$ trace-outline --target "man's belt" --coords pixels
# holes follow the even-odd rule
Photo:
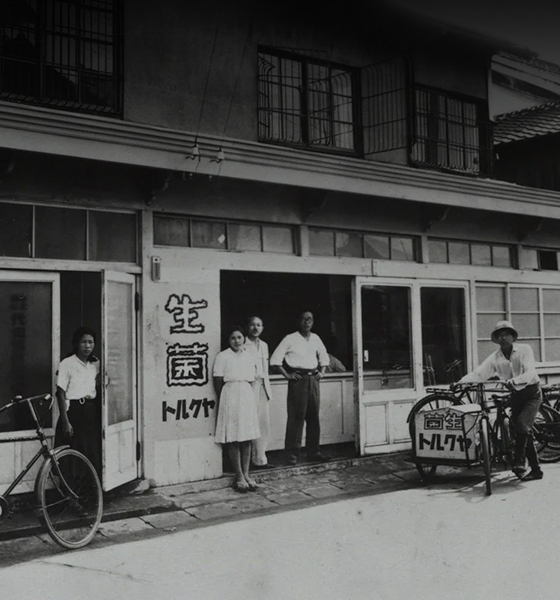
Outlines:
[[[285,367],[288,373],[297,373],[303,376],[303,375],[310,376],[314,376],[318,373],[318,369],[307,369],[293,368],[291,367],[287,368]]]

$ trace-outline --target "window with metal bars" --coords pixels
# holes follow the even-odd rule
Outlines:
[[[490,169],[490,125],[484,114],[485,110],[483,103],[465,99],[443,92],[416,86],[414,96],[415,106],[414,117],[415,135],[411,151],[412,162],[416,164],[475,174],[488,174]]]
[[[121,112],[121,79],[120,58],[122,38],[121,33],[121,0],[13,0],[0,4],[0,98],[4,99],[97,113],[117,114]]]
[[[258,56],[259,83],[258,94],[258,135],[260,141],[282,143],[316,148],[350,152],[356,151],[355,73],[351,68],[333,64],[327,61],[270,49],[261,49]]]

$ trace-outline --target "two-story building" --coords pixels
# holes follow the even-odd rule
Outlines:
[[[215,398],[211,376],[214,357],[223,347],[224,327],[253,313],[262,316],[270,349],[295,328],[294,315],[303,308],[315,312],[315,329],[348,371],[330,374],[321,382],[323,444],[352,443],[360,455],[409,448],[406,414],[428,385],[450,383],[492,349],[489,332],[497,319],[512,318],[525,342],[532,345],[544,377],[560,375],[560,274],[520,268],[523,246],[559,245],[560,194],[492,180],[492,128],[488,106],[491,58],[497,51],[523,52],[500,42],[422,19],[381,2],[353,2],[337,8],[288,2],[266,10],[259,3],[213,0],[196,6],[175,0],[15,0],[0,7],[0,336],[0,403],[17,393],[32,394],[53,389],[58,361],[68,352],[72,329],[86,323],[99,331],[98,352],[102,361],[104,489],[141,477],[154,486],[219,477],[223,469],[221,447],[214,442]],[[16,413],[0,421],[0,481],[8,481],[31,452],[27,415]],[[273,376],[271,451],[283,447],[286,382]],[[57,415],[55,409],[42,415],[51,430]]]

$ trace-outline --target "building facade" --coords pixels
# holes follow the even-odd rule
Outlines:
[[[351,3],[347,12],[296,13],[298,6],[288,2],[277,7],[274,19],[253,3],[212,0],[193,11],[184,1],[164,0],[155,8],[146,0],[20,0],[2,8],[0,71],[0,262],[1,402],[18,393],[40,393],[53,389],[58,361],[68,352],[72,329],[86,323],[99,332],[97,350],[102,362],[103,483],[106,490],[140,477],[155,486],[220,477],[223,472],[222,449],[214,441],[216,402],[211,370],[228,325],[256,313],[264,319],[264,338],[272,348],[294,328],[294,316],[303,309],[315,312],[315,329],[347,371],[328,374],[321,383],[322,443],[352,443],[360,455],[410,448],[406,414],[429,386],[450,384],[492,349],[489,333],[495,320],[513,319],[523,341],[532,345],[544,379],[560,378],[560,275],[522,266],[527,247],[559,247],[560,194],[491,179],[493,153],[489,101],[490,63],[500,44],[388,9],[384,3]],[[32,451],[25,414],[0,422],[0,482],[8,481]],[[286,382],[272,375],[271,450],[282,448],[286,414]],[[50,432],[58,414],[42,409]]]

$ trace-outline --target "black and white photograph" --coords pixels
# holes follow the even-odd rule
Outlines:
[[[548,0],[350,0],[346,2],[218,0],[0,0],[0,594],[12,600],[556,600],[560,589],[555,532],[560,526],[560,299],[560,5]]]

